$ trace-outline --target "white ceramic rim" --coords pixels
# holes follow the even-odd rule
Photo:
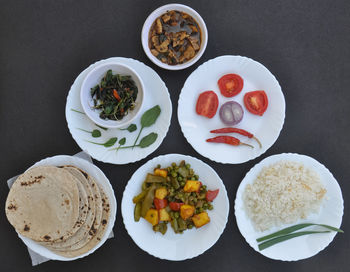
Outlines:
[[[127,65],[116,61],[112,63],[103,63],[95,67],[87,74],[82,83],[80,91],[80,99],[82,107],[87,116],[91,119],[91,121],[100,126],[110,128],[118,128],[126,126],[134,121],[139,115],[142,109],[143,101],[144,101],[145,89],[142,79],[136,71]],[[119,121],[114,121],[110,120],[106,121],[99,118],[95,118],[95,117],[92,113],[92,109],[88,107],[87,103],[83,103],[84,95],[91,87],[86,86],[88,80],[90,76],[96,72],[96,70],[101,69],[106,66],[110,66],[111,65],[115,65],[120,66],[131,72],[132,75],[136,77],[136,81],[138,81],[141,87],[138,91],[138,96],[141,96],[141,100],[139,104],[133,110],[134,116],[126,121],[123,119]]]
[[[225,185],[220,177],[214,169],[209,165],[197,158],[187,155],[173,153],[171,154],[161,155],[150,160],[138,168],[128,182],[123,193],[121,208],[123,220],[124,225],[129,235],[138,247],[149,254],[160,259],[172,261],[181,261],[194,258],[202,254],[209,249],[218,241],[225,229],[227,224],[229,213],[230,205]],[[142,168],[157,164],[157,160],[161,160],[167,157],[175,157],[171,160],[184,160],[192,165],[194,161],[204,167],[205,167],[215,175],[221,187],[219,194],[223,193],[224,200],[224,204],[227,208],[225,215],[225,221],[222,225],[220,231],[217,232],[216,240],[209,244],[203,249],[195,253],[184,258],[165,258],[164,256],[158,255],[153,252],[149,252],[141,243],[132,236],[132,234],[128,228],[128,216],[133,213],[133,211],[127,210],[126,206],[127,204],[125,203],[130,185],[130,182],[137,176],[139,171],[142,171]],[[167,230],[172,232],[172,229]]]
[[[244,235],[244,227],[241,221],[240,215],[241,211],[238,211],[238,206],[241,206],[242,199],[240,199],[247,184],[252,182],[252,177],[250,177],[254,171],[260,171],[265,166],[281,160],[286,161],[297,161],[302,158],[312,164],[316,165],[329,176],[328,182],[331,182],[337,191],[340,197],[341,211],[340,219],[340,223],[332,226],[340,228],[342,222],[342,218],[344,210],[344,203],[341,190],[339,184],[330,171],[321,163],[315,159],[309,156],[295,153],[282,153],[274,155],[268,157],[256,164],[250,169],[242,180],[237,190],[236,197],[234,205],[234,209],[237,225],[239,230],[241,234],[249,245],[257,252],[263,255],[268,258],[276,260],[287,261],[296,261],[312,257],[316,255],[323,250],[332,242],[334,238],[337,234],[337,232],[333,232],[329,233],[325,239],[329,240],[321,247],[316,251],[311,254],[306,255],[301,258],[276,258],[272,256],[268,256],[264,253],[267,251],[259,251],[256,240],[251,238]],[[294,224],[309,222],[306,218],[303,222],[299,222],[289,225],[296,225]],[[293,239],[284,242],[288,247],[288,242],[294,240]],[[307,236],[303,236],[294,239],[299,239]],[[278,228],[279,229],[283,228],[283,226]]]
[[[102,238],[92,249],[85,253],[79,256],[71,258],[64,257],[56,254],[43,246],[39,245],[34,241],[19,234],[18,235],[25,245],[36,253],[42,256],[51,260],[70,261],[82,258],[87,256],[91,254],[99,248],[105,243],[113,229],[116,218],[117,208],[117,204],[115,196],[114,191],[108,179],[102,171],[95,165],[84,159],[73,156],[65,155],[57,155],[55,156],[46,158],[41,160],[30,167],[26,171],[33,167],[41,165],[48,165],[48,163],[51,165],[63,165],[60,163],[54,164],[55,160],[56,161],[72,160],[77,162],[85,167],[83,170],[89,174],[94,171],[98,173],[98,175],[102,177],[102,180],[98,180],[94,177],[97,183],[103,186],[103,190],[104,189],[109,198],[111,210],[108,225]],[[94,170],[89,172],[90,171],[86,169]]]
[[[260,156],[266,152],[277,140],[283,127],[285,119],[285,111],[286,105],[284,95],[281,87],[278,81],[274,75],[264,65],[259,62],[247,57],[236,55],[222,55],[209,60],[205,62],[199,66],[188,76],[180,93],[178,101],[178,107],[177,111],[178,117],[178,121],[180,125],[181,130],[188,143],[193,147],[196,152],[205,157],[211,160],[219,163],[228,164],[240,164],[254,159]],[[189,80],[192,75],[198,71],[206,69],[210,62],[217,61],[221,59],[225,59],[226,58],[237,58],[251,62],[261,68],[269,74],[276,85],[280,92],[281,98],[283,102],[283,113],[281,117],[281,123],[278,128],[278,134],[274,135],[273,140],[270,145],[265,145],[264,142],[260,153],[257,153],[256,155],[244,160],[234,161],[225,159],[223,156],[210,157],[201,150],[196,149],[191,142],[191,138],[187,134],[184,129],[182,124],[183,120],[181,120],[180,115],[182,115],[180,106],[182,102],[184,94],[184,90],[189,84]],[[225,125],[220,125],[223,127]]]
[[[208,31],[205,23],[203,19],[200,14],[190,7],[182,4],[171,3],[173,4],[168,4],[160,7],[153,11],[146,19],[141,32],[141,40],[143,49],[148,58],[155,64],[160,67],[169,70],[181,70],[189,67],[198,61],[201,57],[206,49],[208,41]],[[152,25],[155,19],[168,10],[178,10],[186,12],[194,18],[200,26],[202,31],[201,34],[201,47],[198,53],[190,60],[182,64],[174,65],[169,65],[164,63],[159,60],[151,53],[148,45],[149,27],[145,27],[148,25]]]

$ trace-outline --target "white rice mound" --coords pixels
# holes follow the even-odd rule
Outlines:
[[[300,219],[305,219],[310,213],[318,213],[323,199],[326,193],[326,189],[321,184],[319,175],[312,170],[305,167],[302,163],[287,161],[281,161],[263,168],[253,183],[246,186],[243,196],[245,210],[249,218],[251,219],[256,230],[263,231],[270,229],[271,227],[294,223]]]

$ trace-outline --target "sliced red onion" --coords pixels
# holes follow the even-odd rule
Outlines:
[[[234,101],[230,101],[225,103],[221,106],[219,113],[220,117],[220,118],[224,124],[232,126],[238,124],[242,119],[244,114],[242,106],[238,103]]]

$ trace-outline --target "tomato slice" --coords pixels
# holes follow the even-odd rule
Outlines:
[[[182,205],[184,205],[184,203],[172,202],[170,202],[169,205],[170,209],[174,211],[179,211]]]
[[[247,110],[253,114],[259,115],[262,116],[266,110],[268,106],[268,99],[266,93],[262,90],[257,90],[259,91],[254,91],[246,93],[244,96],[244,103]]]
[[[219,104],[218,97],[215,92],[211,91],[205,91],[199,95],[196,106],[196,110],[197,114],[204,116],[208,118],[212,118],[216,113]]]
[[[218,80],[218,84],[221,94],[226,97],[232,97],[238,94],[242,91],[243,87],[243,80],[239,75],[235,74],[227,74],[223,76]]]
[[[157,210],[159,210],[166,207],[168,203],[167,199],[162,199],[154,198],[154,204]]]
[[[211,191],[212,190],[208,190],[206,194],[206,200],[211,202],[212,201],[216,198],[219,192],[219,189],[218,189]]]

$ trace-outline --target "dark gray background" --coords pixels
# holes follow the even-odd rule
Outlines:
[[[181,1],[197,10],[205,20],[210,35],[206,51],[197,64],[183,71],[168,71],[158,68],[148,60],[141,47],[140,34],[144,20],[156,8],[169,2],[136,0],[88,1],[48,1],[10,1],[0,0],[0,113],[1,142],[0,167],[1,208],[0,225],[0,271],[9,271],[113,271],[333,271],[350,271],[349,224],[347,196],[350,192],[349,175],[350,131],[349,126],[350,104],[350,15],[350,1],[249,1],[245,0],[209,1]],[[167,136],[158,150],[145,159],[133,164],[119,166],[95,162],[112,182],[119,206],[125,185],[134,171],[149,159],[158,155],[176,152],[195,156],[212,166],[222,178],[226,186],[231,205],[228,224],[219,241],[209,250],[197,258],[181,262],[169,262],[152,257],[137,247],[125,231],[119,208],[114,229],[117,238],[106,241],[105,245],[87,258],[72,262],[60,262],[50,261],[33,269],[26,249],[5,217],[4,205],[8,190],[5,180],[23,171],[40,159],[59,154],[75,154],[80,150],[68,131],[64,113],[67,93],[76,76],[91,63],[113,56],[130,57],[141,61],[155,69],[168,86],[173,104],[172,122]],[[265,157],[284,152],[295,152],[311,156],[327,166],[340,184],[345,200],[345,213],[342,226],[346,233],[338,235],[327,248],[316,256],[299,262],[281,262],[268,259],[253,250],[245,241],[237,229],[233,209],[236,190],[246,172]],[[277,142],[261,157],[241,165],[226,165],[215,163],[197,154],[182,135],[177,119],[177,100],[184,81],[198,65],[212,58],[227,54],[248,56],[264,64],[278,79],[286,99],[286,117],[283,129]]]

